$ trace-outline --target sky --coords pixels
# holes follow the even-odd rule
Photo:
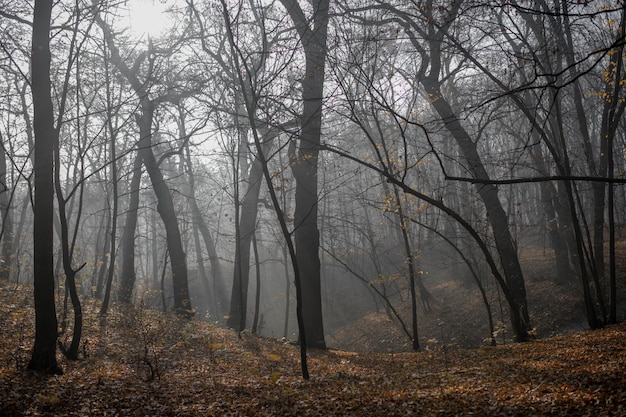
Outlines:
[[[149,36],[152,38],[158,37],[160,33],[166,30],[170,24],[165,11],[167,7],[167,1],[161,0],[128,0],[128,17],[130,30],[138,37]]]

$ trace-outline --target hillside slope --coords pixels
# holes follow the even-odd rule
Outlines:
[[[500,416],[509,415],[569,415],[618,416],[626,414],[626,325],[613,326],[599,331],[584,331],[526,343],[466,350],[445,351],[439,345],[418,353],[371,354],[336,351],[315,351],[309,353],[311,380],[305,382],[299,375],[299,349],[290,343],[236,334],[200,321],[187,321],[157,312],[116,306],[106,318],[99,319],[95,303],[87,303],[83,357],[76,362],[60,361],[65,373],[60,376],[42,376],[24,370],[33,338],[33,315],[28,288],[2,282],[0,286],[0,324],[4,336],[0,341],[0,416],[331,416],[335,415],[382,416],[420,415],[425,416],[466,415]]]

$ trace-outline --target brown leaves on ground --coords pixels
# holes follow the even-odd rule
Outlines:
[[[345,415],[372,416],[517,415],[618,416],[626,414],[626,325],[613,326],[599,331],[586,331],[528,343],[447,352],[439,348],[416,353],[368,354],[333,351],[311,351],[308,357],[312,380],[304,381],[299,374],[299,348],[288,342],[260,339],[246,333],[240,338],[231,332],[200,321],[192,321],[137,308],[116,308],[103,320],[97,316],[97,306],[91,302],[86,305],[84,357],[77,361],[60,361],[65,373],[60,376],[45,376],[18,369],[26,365],[32,340],[32,310],[24,299],[27,288],[16,289],[0,283],[0,323],[3,333],[0,349],[0,416],[322,416]]]

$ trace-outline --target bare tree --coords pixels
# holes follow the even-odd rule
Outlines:
[[[52,5],[52,0],[36,0],[34,6],[32,42],[32,79],[31,83],[34,110],[35,162],[34,235],[34,270],[35,332],[35,341],[28,369],[61,375],[62,371],[57,364],[56,356],[57,324],[54,295],[53,252],[53,202],[54,196],[53,173],[54,144],[58,133],[54,128],[54,120],[51,93],[50,68],[50,32]]]
[[[152,141],[152,130],[155,110],[161,104],[167,102],[175,102],[193,92],[189,90],[180,92],[170,91],[154,98],[150,98],[150,88],[151,84],[147,81],[153,77],[154,61],[157,54],[168,54],[176,48],[159,52],[150,42],[147,51],[138,55],[132,68],[127,65],[116,46],[113,34],[110,28],[101,17],[97,17],[97,21],[104,32],[111,54],[109,59],[124,76],[130,84],[138,98],[141,111],[136,117],[136,121],[139,128],[139,139],[137,143],[137,152],[149,176],[158,201],[157,208],[166,230],[166,238],[171,264],[175,312],[192,317],[194,313],[189,296],[187,268],[180,230],[172,197],[169,189],[154,153]],[[146,80],[140,80],[137,71],[144,64],[148,65]],[[124,251],[130,251],[129,247],[124,246]],[[125,233],[132,233],[128,227]],[[184,42],[181,38],[177,42]]]
[[[327,50],[327,39],[329,16],[329,0],[315,0],[312,5],[312,17],[307,17],[297,0],[281,0],[295,27],[305,56],[305,72],[302,81],[302,113],[300,117],[300,127],[297,154],[294,147],[291,153],[291,167],[296,183],[296,205],[294,215],[294,229],[296,252],[302,280],[302,304],[304,327],[307,337],[307,343],[310,348],[326,348],[323,322],[321,288],[319,249],[318,208],[318,160],[322,130],[323,96]]]

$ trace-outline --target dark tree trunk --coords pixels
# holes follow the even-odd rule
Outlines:
[[[255,268],[256,288],[255,301],[252,331],[253,334],[257,334],[259,325],[260,300],[261,286],[261,270],[260,268],[261,264],[259,258],[258,248],[256,236],[256,232],[254,232],[252,240],[253,250],[255,258]]]
[[[174,309],[177,313],[187,316],[193,316],[195,312],[192,307],[189,296],[187,267],[185,253],[183,249],[182,240],[172,196],[156,160],[152,146],[152,127],[154,112],[157,105],[164,102],[175,102],[180,96],[166,94],[154,99],[149,98],[149,82],[140,80],[134,68],[139,68],[142,61],[151,57],[154,52],[150,42],[148,51],[144,54],[140,54],[132,69],[125,62],[115,44],[110,28],[101,17],[96,16],[96,20],[105,33],[106,38],[110,53],[109,59],[125,77],[131,85],[141,104],[141,114],[137,115],[136,119],[139,129],[140,138],[137,144],[138,153],[150,178],[153,189],[157,198],[157,210],[165,226],[167,246],[171,263],[174,303]],[[129,254],[131,248],[124,248],[125,255]],[[145,77],[147,78],[155,76],[152,72]]]
[[[239,239],[236,245],[235,263],[234,268],[229,317],[227,323],[228,327],[238,331],[244,330],[246,326],[247,306],[247,298],[249,281],[250,265],[250,252],[251,244],[256,228],[258,209],[258,203],[263,175],[263,167],[258,155],[251,167],[248,180],[248,185],[241,203],[241,209],[239,223]],[[269,152],[273,138],[271,138],[265,143],[270,145],[264,148],[264,155]]]
[[[105,288],[105,276],[107,265],[106,248],[109,246],[108,241],[109,234],[106,232],[110,229],[111,221],[110,211],[106,211],[100,225],[98,232],[96,244],[95,265],[101,264],[97,269],[97,272],[93,286],[95,287],[94,297],[98,299],[102,299],[103,292]],[[105,242],[101,243],[103,234]]]
[[[302,92],[303,106],[298,154],[292,162],[292,171],[296,181],[294,223],[296,255],[301,279],[302,291],[302,314],[308,347],[319,348],[326,348],[323,323],[321,292],[321,268],[319,256],[318,203],[318,159],[321,137],[323,94],[327,48],[327,33],[329,6],[329,0],[317,0],[313,2],[313,11],[312,26],[295,0],[282,0],[298,32],[305,55],[305,76],[302,80]]]
[[[398,191],[396,187],[393,188],[394,195],[397,207],[399,220],[400,224],[409,276],[412,317],[412,349],[416,351],[420,349],[418,333],[417,313],[416,284],[417,276],[415,269],[415,260],[408,235],[407,226],[402,208]],[[421,295],[423,299],[427,297],[422,290]]]
[[[476,184],[476,189],[486,209],[488,219],[492,228],[496,247],[504,273],[514,304],[509,309],[518,309],[519,315],[511,313],[512,326],[518,340],[523,341],[529,337],[527,331],[531,328],[527,304],[525,284],[514,241],[508,226],[508,218],[499,199],[497,187],[493,185]],[[462,126],[456,115],[442,93],[438,78],[439,74],[439,68],[431,69],[431,75],[424,77],[421,81],[427,93],[436,99],[431,100],[431,104],[457,143],[470,168],[473,178],[489,180],[489,176],[480,158],[475,144]]]
[[[194,314],[189,296],[186,256],[184,252],[174,204],[170,191],[155,158],[152,146],[152,133],[153,107],[152,103],[144,103],[141,116],[137,117],[140,129],[140,140],[138,144],[138,148],[158,201],[157,210],[165,226],[167,246],[171,263],[174,303],[173,309],[178,313],[187,316],[193,316]]]
[[[0,158],[0,214],[2,217],[2,228],[0,232],[1,241],[0,258],[0,281],[9,280],[13,266],[13,258],[12,254],[13,246],[13,216],[12,218],[10,191],[7,184],[6,144],[0,133],[0,142],[3,146]]]
[[[289,273],[289,256],[288,249],[285,243],[281,248],[283,257],[283,261],[285,280],[285,303],[284,316],[283,333],[283,337],[287,339],[289,336],[289,319],[290,315],[291,285],[291,281]]]
[[[74,322],[72,340],[69,348],[65,349],[61,343],[60,345],[62,351],[68,359],[74,360],[78,359],[78,353],[82,332],[83,315],[82,308],[76,287],[76,277],[78,270],[73,268],[72,261],[72,253],[73,245],[70,241],[69,232],[69,226],[67,216],[66,201],[62,193],[62,188],[60,182],[60,149],[57,135],[55,142],[54,150],[56,170],[55,171],[55,187],[59,212],[61,240],[62,264],[66,279],[66,283],[74,312]],[[80,209],[78,216],[80,219]]]
[[[54,294],[53,227],[54,192],[53,175],[53,155],[56,132],[54,125],[53,107],[51,96],[50,66],[51,58],[49,43],[49,36],[52,6],[52,0],[35,0],[34,8],[31,57],[32,79],[31,85],[33,98],[35,143],[34,156],[34,173],[35,181],[34,204],[34,290],[35,318],[35,340],[31,358],[28,368],[34,370],[58,374],[62,373],[56,359],[57,323]]]
[[[142,173],[142,162],[141,155],[137,153],[134,160],[133,169],[129,191],[130,197],[121,239],[121,247],[122,267],[120,277],[120,286],[118,296],[119,301],[123,303],[130,303],[132,299],[132,294],[136,278],[135,265],[135,237],[137,222],[139,203],[139,191]],[[110,287],[109,279],[106,285]]]
[[[113,124],[114,115],[112,111],[114,104],[111,96],[109,63],[105,61],[106,100],[107,98],[107,128],[109,136],[110,184],[112,191],[112,208],[109,201],[110,212],[105,233],[105,252],[108,248],[108,266],[106,280],[106,288],[107,294],[106,305],[103,301],[103,311],[106,312],[108,305],[114,274],[115,265],[117,257],[117,249],[116,242],[118,209],[119,205],[118,192],[118,182],[117,149],[117,132]],[[105,255],[101,271],[104,271],[107,259]],[[132,294],[132,285],[130,291]]]

